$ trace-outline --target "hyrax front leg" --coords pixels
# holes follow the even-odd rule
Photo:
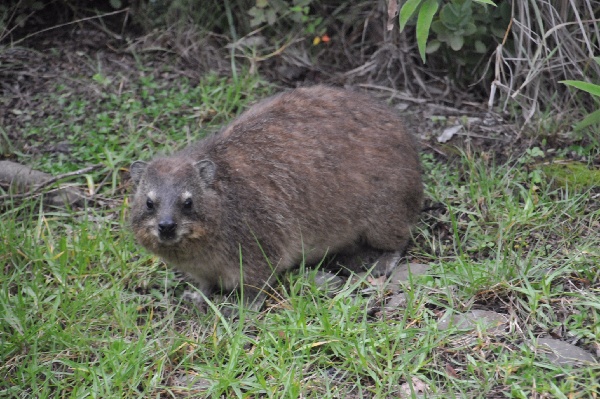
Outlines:
[[[218,312],[227,317],[232,319],[238,316],[240,313],[241,308],[255,312],[258,312],[262,306],[266,298],[266,294],[262,292],[257,292],[254,290],[244,290],[243,293],[239,290],[234,290],[228,297],[216,296],[215,304],[217,305]],[[204,303],[203,306],[206,308],[208,304]]]
[[[256,273],[252,272],[248,273],[248,269],[253,270],[252,268],[248,268],[242,280],[230,296],[231,300],[227,305],[220,308],[220,310],[225,316],[234,317],[238,315],[240,308],[254,312],[259,312],[267,297],[268,293],[272,291],[270,284],[275,278],[266,276],[262,273]]]
[[[214,289],[212,285],[208,282],[203,280],[194,279],[193,288],[189,288],[185,290],[182,296],[183,300],[192,304],[198,308],[201,312],[206,313],[208,306],[206,299],[210,297],[213,293]]]
[[[270,287],[269,283],[272,279],[264,277],[248,276],[248,278],[243,280],[242,286],[239,275],[234,278],[227,278],[225,273],[220,279],[219,284],[212,284],[209,282],[195,278],[193,283],[194,287],[191,287],[185,291],[182,298],[186,301],[191,303],[204,313],[208,311],[210,306],[205,299],[213,300],[221,313],[228,317],[236,317],[239,313],[238,311],[241,306],[248,310],[259,311],[265,300]],[[219,292],[227,296],[213,295]],[[221,289],[216,289],[219,285]]]

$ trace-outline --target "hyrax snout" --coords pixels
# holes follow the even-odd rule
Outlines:
[[[228,291],[238,287],[243,277],[244,295],[251,299],[277,274],[303,262],[316,263],[326,255],[367,250],[402,251],[409,240],[411,227],[418,218],[422,201],[421,171],[416,143],[393,110],[364,94],[321,86],[298,89],[271,97],[253,106],[216,135],[198,142],[169,157],[158,158],[148,163],[137,161],[129,168],[137,189],[132,201],[131,224],[138,242],[176,268],[191,276],[206,296],[218,287]]]

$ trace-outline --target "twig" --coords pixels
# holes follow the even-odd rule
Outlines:
[[[588,54],[590,58],[594,57],[594,52],[591,44],[589,39],[585,33],[586,33],[586,31],[584,27],[578,11],[578,7],[573,0],[570,0],[570,2],[574,15],[581,30],[582,35],[585,42],[588,50]]]
[[[34,191],[40,190],[47,186],[52,184],[57,181],[74,176],[77,176],[88,173],[99,168],[103,166],[103,164],[96,164],[79,170],[58,175],[42,183],[38,184]]]
[[[16,45],[30,38],[39,34],[44,33],[56,29],[66,26],[75,24],[86,21],[105,17],[125,12],[129,12],[129,7],[122,10],[118,10],[113,12],[108,13],[84,18],[50,27],[30,34],[16,41],[13,45]]]
[[[358,84],[357,86],[364,88],[378,90],[391,92],[393,97],[394,98],[419,104],[423,104],[429,101],[426,99],[417,98],[402,94],[398,91],[394,89],[387,87],[378,85],[370,84]]]
[[[79,170],[58,175],[51,178],[41,183],[35,185],[34,188],[25,193],[19,194],[9,194],[0,196],[0,201],[3,201],[7,199],[23,198],[32,197],[42,193],[43,189],[51,185],[60,180],[75,176],[77,176],[88,173],[99,168],[103,166],[102,164],[97,164]]]

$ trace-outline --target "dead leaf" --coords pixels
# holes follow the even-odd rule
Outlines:
[[[398,13],[398,0],[388,0],[388,17],[387,30],[389,31],[393,29],[395,19]]]
[[[437,141],[441,143],[444,143],[450,140],[457,133],[461,130],[462,130],[462,125],[456,125],[445,129],[440,136],[437,137]]]
[[[459,378],[459,376],[456,371],[450,364],[446,363],[445,368],[446,371],[448,375],[454,378]]]
[[[387,277],[384,274],[383,276],[377,277],[370,277],[372,276],[367,277],[367,282],[373,286],[380,287],[385,285]]]
[[[411,378],[412,385],[412,389],[408,382],[405,383],[400,386],[400,397],[403,398],[405,397],[410,398],[413,394],[426,393],[428,389],[427,385],[416,377]]]

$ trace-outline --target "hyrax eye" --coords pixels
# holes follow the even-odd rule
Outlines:
[[[154,203],[151,199],[147,199],[146,203],[147,209],[151,210],[154,209]]]
[[[184,201],[183,206],[183,208],[187,210],[191,209],[192,207],[192,200],[189,198],[188,198]]]

